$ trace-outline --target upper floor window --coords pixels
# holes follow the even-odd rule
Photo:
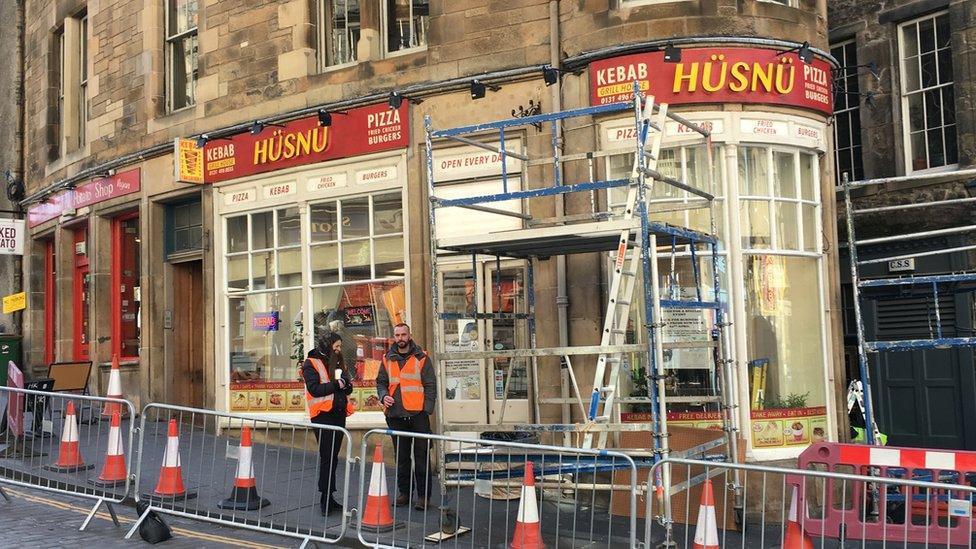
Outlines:
[[[948,13],[942,12],[902,24],[899,28],[899,47],[902,73],[901,84],[903,130],[908,172],[957,164],[957,152],[950,28]]]
[[[86,141],[86,125],[88,118],[88,99],[87,95],[88,83],[88,19],[87,14],[83,14],[79,19],[79,51],[80,55],[79,66],[79,77],[78,110],[79,114],[78,127],[78,146],[83,146]]]
[[[835,173],[838,183],[842,180],[844,172],[848,174],[849,181],[863,180],[864,174],[862,156],[860,117],[860,97],[858,81],[858,65],[855,41],[851,40],[831,47],[831,55],[841,64],[834,82],[834,122],[833,126],[835,141]]]
[[[66,82],[65,61],[65,38],[64,27],[62,27],[55,32],[54,41],[54,48],[51,65],[55,68],[56,74],[57,96],[55,102],[56,119],[55,122],[56,129],[54,136],[53,159],[60,156],[64,134],[64,107]]]
[[[320,0],[317,13],[319,34],[318,39],[321,68],[352,63],[356,61],[357,44],[360,37],[360,0]]]
[[[197,76],[198,40],[197,36],[198,16],[198,0],[167,0],[166,27],[166,84],[167,106],[169,112],[195,105],[195,89]]]
[[[55,108],[57,132],[53,132],[55,143],[53,159],[65,152],[71,152],[83,146],[85,142],[85,129],[87,118],[88,42],[87,38],[88,24],[87,14],[83,13],[64,19],[63,24],[54,34],[54,58],[52,62],[56,76],[57,95]]]
[[[385,0],[383,4],[383,24],[385,28],[386,42],[386,52],[390,53],[426,47],[429,23],[429,0]]]

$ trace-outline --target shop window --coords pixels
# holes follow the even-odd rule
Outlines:
[[[792,150],[783,150],[758,146],[741,146],[738,150],[738,189],[740,201],[739,218],[743,249],[760,249],[814,252],[819,252],[819,187],[818,162],[813,154]]]
[[[73,295],[72,299],[73,321],[73,350],[74,360],[82,361],[89,360],[90,315],[91,295],[91,278],[88,255],[88,227],[85,225],[72,230],[73,256]]]
[[[56,295],[56,279],[55,244],[53,239],[43,241],[44,258],[43,256],[44,274],[43,284],[44,292],[43,300],[44,316],[44,363],[49,364],[55,362],[56,320],[56,308],[57,304]]]
[[[957,150],[950,25],[948,13],[942,12],[902,24],[899,28],[899,47],[902,71],[901,84],[903,130],[908,172],[957,164]]]
[[[360,11],[359,0],[319,0],[317,7],[318,21],[318,45],[320,64],[320,68],[343,65],[356,62],[357,48],[361,30],[360,23]]]
[[[191,202],[168,205],[166,209],[166,252],[167,256],[199,251],[203,248],[203,238],[201,204],[199,199]]]
[[[427,47],[427,42],[429,22],[429,0],[385,0],[382,5],[386,40],[386,49],[388,53],[399,52]]]
[[[140,249],[141,245],[138,212],[114,218],[112,222],[112,265],[111,276],[114,290],[112,294],[112,353],[122,359],[133,359],[139,356],[141,324],[140,306],[141,302],[140,269]]]
[[[851,40],[831,47],[831,55],[838,60],[840,66],[834,80],[834,105],[835,173],[838,184],[842,181],[843,174],[847,173],[850,181],[863,180],[864,174],[862,156],[860,116],[860,96],[858,80],[858,63],[856,42]]]
[[[166,17],[166,85],[167,111],[175,111],[195,104],[195,91],[198,74],[198,0],[167,0]]]
[[[820,407],[825,405],[823,329],[820,295],[815,289],[820,287],[819,260],[815,258],[766,255],[745,255],[746,321],[751,407],[755,419],[755,411]]]
[[[325,330],[338,329],[343,337],[346,368],[350,369],[357,387],[353,395],[362,411],[380,411],[375,392],[375,379],[379,363],[395,324],[406,320],[402,206],[399,192],[341,199],[311,204],[305,220],[296,206],[229,217],[225,223],[225,273],[227,286],[232,410],[256,412],[264,411],[299,412],[304,411],[304,391],[295,371],[308,353],[305,326],[311,325],[311,342]],[[302,247],[303,231],[307,231],[308,247]],[[303,264],[309,265],[309,275],[303,275]]]

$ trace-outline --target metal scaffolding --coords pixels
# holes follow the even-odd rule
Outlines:
[[[859,259],[859,247],[924,239],[932,237],[976,232],[976,225],[964,225],[863,239],[858,239],[855,230],[857,216],[923,209],[930,209],[972,203],[976,198],[954,198],[857,209],[853,207],[851,194],[852,190],[894,183],[921,181],[934,183],[976,175],[976,169],[962,171],[850,182],[845,172],[839,188],[844,194],[850,267],[857,340],[859,373],[863,387],[863,410],[868,444],[878,444],[879,435],[872,393],[868,356],[873,353],[892,352],[963,347],[976,347],[976,337],[944,337],[939,304],[940,289],[949,284],[976,281],[976,271],[970,264],[968,269],[944,274],[928,275],[909,275],[863,279],[860,268],[867,265],[976,250],[976,245],[953,246],[913,253]],[[864,288],[907,286],[931,295],[935,316],[935,323],[929,338],[894,340],[867,340],[862,309]]]
[[[660,172],[657,165],[666,121],[677,122],[702,136],[707,153],[706,179],[712,176],[712,150],[709,132],[644,96],[636,85],[634,102],[623,102],[447,129],[434,129],[430,116],[425,117],[433,310],[439,320],[520,318],[528,322],[529,348],[479,351],[447,351],[438,326],[434,329],[435,358],[439,379],[445,379],[445,360],[508,358],[509,375],[514,359],[528,359],[531,365],[531,397],[536,418],[530,423],[504,423],[504,412],[495,424],[455,423],[445,415],[443,398],[438,400],[442,431],[475,432],[498,431],[559,434],[565,446],[606,449],[613,434],[628,431],[650,432],[649,447],[625,450],[640,466],[649,466],[669,456],[738,460],[734,361],[730,359],[729,309],[720,279],[721,243],[716,236],[712,194]],[[612,261],[609,294],[600,345],[537,348],[534,263],[555,256],[595,252],[608,253]],[[525,259],[528,313],[470,311],[462,313],[443,311],[438,263],[440,254],[470,255],[475,265],[478,257]],[[631,175],[625,178],[596,180],[593,160],[607,153],[563,150],[559,129],[563,120],[627,112],[633,113],[635,134]],[[435,178],[435,142],[454,141],[501,155],[500,193],[452,198],[438,197]],[[667,413],[672,404],[710,405],[721,412],[724,432],[718,438],[679,452],[670,451]],[[652,220],[648,193],[652,185],[666,185],[695,196],[683,209],[709,209],[711,229],[708,233]],[[444,208],[462,208],[519,219],[523,228],[465,236],[437,236],[437,210]],[[592,212],[545,219],[496,207],[500,202],[589,192]],[[665,360],[665,354],[693,348],[704,348],[705,363],[680,365],[682,370],[696,370],[708,381],[707,394],[677,395],[665,384],[678,374]],[[559,357],[576,393],[569,398],[540,398],[538,358]],[[505,146],[513,134],[534,126],[551,128],[551,154],[539,160]],[[507,157],[516,158],[530,166],[548,165],[552,174],[551,184],[520,190],[509,178]],[[682,310],[700,311],[705,337],[695,341],[676,341],[667,333],[669,314]],[[646,368],[646,397],[618,397],[621,372],[628,372],[625,354],[640,355]],[[691,257],[694,295],[666,295],[675,278],[673,258],[680,246]],[[572,423],[542,423],[540,406],[578,405],[580,421]],[[619,188],[629,192],[622,214],[596,210],[596,193]],[[585,355],[598,356],[592,392],[579,385],[572,358]],[[622,423],[620,405],[639,402],[650,406],[650,422]],[[643,312],[643,343],[626,343],[631,303]],[[588,162],[588,181],[567,182],[562,163]],[[662,477],[655,479],[655,491],[663,497],[662,487],[672,490],[666,466]],[[699,260],[711,260],[711,280],[700,271]],[[659,259],[671,257],[672,272],[660,272]],[[724,445],[726,452],[713,456],[706,452]],[[504,399],[508,399],[510,375],[505,378]],[[587,471],[601,464],[589,463]],[[670,283],[661,287],[664,275]]]

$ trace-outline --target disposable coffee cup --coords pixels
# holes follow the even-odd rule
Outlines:
[[[342,369],[337,368],[335,371],[335,376],[337,379],[342,377]]]

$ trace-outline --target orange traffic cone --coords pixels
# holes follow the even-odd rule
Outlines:
[[[113,355],[106,398],[123,399],[118,356]],[[111,417],[116,410],[123,416],[127,415],[127,409],[117,402],[106,402],[103,407],[102,414],[103,417]]]
[[[54,471],[67,473],[94,468],[94,465],[86,465],[81,455],[79,441],[79,432],[74,403],[70,400],[67,404],[59,452],[59,457],[56,463],[44,468]]]
[[[121,485],[125,483],[128,477],[125,459],[123,442],[120,425],[120,412],[117,410],[113,412],[108,440],[107,456],[100,475],[97,480],[91,482],[97,486],[104,487],[112,487]]]
[[[813,549],[814,545],[811,538],[801,527],[798,521],[798,495],[797,486],[793,486],[792,498],[787,522],[784,535],[782,549]]]
[[[533,462],[526,462],[525,473],[513,538],[509,548],[514,549],[544,549],[545,545],[542,541],[536,495],[533,467]]]
[[[168,426],[167,444],[164,454],[158,482],[153,495],[157,500],[161,498],[169,500],[182,499],[187,499],[194,496],[187,493],[183,483],[179,446],[178,429],[176,419],[170,419]]]
[[[390,511],[391,507],[388,493],[386,471],[383,461],[381,445],[377,443],[374,452],[369,488],[364,510],[361,520],[362,527],[367,528],[371,531],[378,532],[385,532],[394,529],[396,525]]]
[[[250,511],[259,509],[270,504],[269,500],[259,496],[257,491],[252,460],[252,450],[251,431],[249,426],[243,426],[238,458],[238,464],[233,487],[230,497],[218,503],[218,507],[223,509],[244,510]]]
[[[710,480],[705,480],[703,487],[693,547],[695,549],[719,549],[717,523],[716,518],[714,497],[712,484]]]

